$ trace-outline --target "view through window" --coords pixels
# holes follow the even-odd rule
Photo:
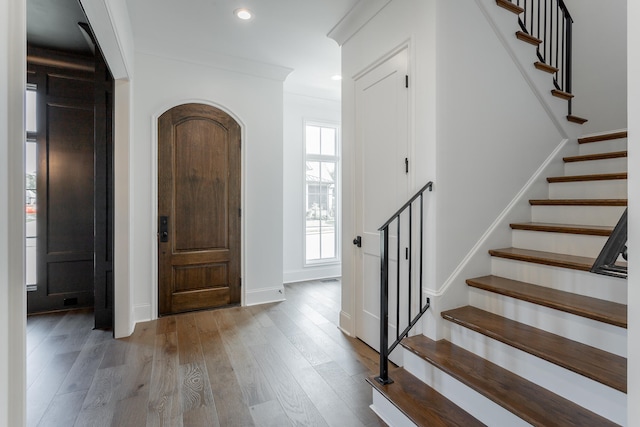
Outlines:
[[[36,114],[36,87],[28,84],[26,92],[26,130],[25,153],[25,183],[26,193],[25,197],[26,233],[25,237],[26,243],[26,281],[27,286],[37,284],[36,267],[36,246],[37,238],[36,203],[36,180],[37,158],[36,129],[37,131]]]
[[[306,165],[305,194],[305,260],[307,264],[338,262],[339,252],[338,225],[339,211],[338,198],[339,180],[338,153],[339,131],[337,126],[323,124],[305,123],[305,161]]]

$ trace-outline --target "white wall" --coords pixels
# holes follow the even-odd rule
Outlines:
[[[354,265],[358,250],[351,242],[355,235],[355,177],[353,173],[355,169],[355,76],[401,45],[408,45],[410,82],[409,93],[411,129],[409,133],[413,166],[410,177],[412,189],[417,189],[435,178],[435,21],[435,0],[394,0],[388,4],[363,27],[342,45],[342,114],[343,198],[342,308],[340,322],[341,328],[351,334],[355,334],[355,276]],[[427,226],[428,236],[434,236],[434,224],[432,220]],[[425,268],[432,275],[435,270],[432,259]],[[433,200],[427,200],[427,209],[433,210]],[[426,246],[433,250],[433,239],[428,239]]]
[[[23,426],[25,418],[26,350],[26,300],[24,266],[24,162],[23,158],[24,140],[24,94],[26,79],[26,18],[25,1],[2,0],[0,4],[0,278],[0,426],[5,427]]]
[[[305,266],[304,253],[304,201],[305,179],[304,146],[304,120],[340,125],[340,100],[334,100],[324,99],[284,92],[284,126],[283,159],[283,274],[285,283],[340,276],[340,263],[335,264],[314,266]]]
[[[133,131],[132,126],[132,114],[133,82],[124,80],[116,80],[114,86],[114,229],[114,315],[113,324],[115,338],[127,337],[133,332],[135,325],[135,319],[133,307],[133,291],[130,278],[131,250],[131,220],[132,216],[130,186],[131,173],[130,152]]]
[[[626,46],[627,32],[626,17],[627,0],[564,0],[574,20],[573,31],[574,48],[573,63],[573,84],[572,91],[575,95],[573,102],[573,114],[590,120],[582,126],[585,134],[627,128],[627,51]]]
[[[241,124],[243,143],[243,278],[244,304],[254,304],[282,299],[283,280],[282,275],[282,245],[283,237],[282,222],[283,200],[282,190],[283,134],[283,101],[282,82],[218,69],[207,66],[136,52],[135,61],[136,73],[133,96],[134,137],[130,148],[131,246],[130,265],[135,321],[151,319],[157,314],[157,243],[156,239],[157,221],[156,158],[155,121],[160,114],[174,106],[187,102],[202,102],[217,106],[232,115]]]
[[[437,59],[438,90],[437,101],[437,224],[437,286],[442,286],[462,259],[563,139],[561,132],[554,124],[485,18],[476,2],[456,0],[438,2],[437,15],[438,54]],[[535,61],[534,49],[523,43],[522,48],[531,50],[531,62]],[[497,13],[510,14],[497,7],[494,2],[493,7]],[[513,32],[517,30],[517,21],[513,15]]]

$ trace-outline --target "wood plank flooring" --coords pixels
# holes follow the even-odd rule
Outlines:
[[[172,427],[209,426],[385,426],[370,409],[371,390],[365,379],[377,372],[377,353],[360,341],[346,336],[337,327],[340,308],[340,281],[312,281],[285,286],[287,301],[259,306],[196,312],[163,318],[139,324],[131,337],[113,341],[110,332],[91,330],[93,313],[86,311],[41,315],[28,318],[27,333],[27,426],[168,426]]]

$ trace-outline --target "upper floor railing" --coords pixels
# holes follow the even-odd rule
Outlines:
[[[554,84],[557,90],[568,94],[572,94],[572,50],[573,20],[563,0],[513,0],[513,3],[525,10],[519,17],[519,23],[523,32],[539,40],[537,55],[541,63],[551,68],[554,76]],[[568,95],[568,114],[571,115],[571,97]]]

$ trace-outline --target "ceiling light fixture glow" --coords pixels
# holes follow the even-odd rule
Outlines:
[[[246,8],[240,8],[235,10],[234,11],[234,15],[238,18],[242,20],[247,20],[251,19],[253,15],[252,14],[250,10]]]
[[[334,75],[330,78],[335,81],[339,81],[342,80],[342,76],[340,75]]]

